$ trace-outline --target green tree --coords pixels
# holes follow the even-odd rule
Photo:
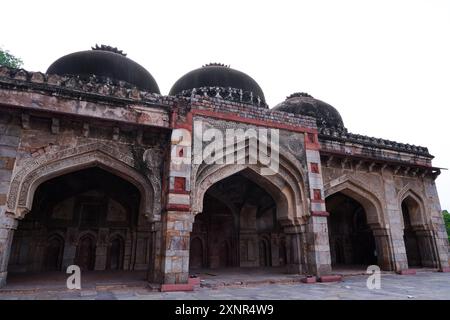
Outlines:
[[[23,62],[20,58],[16,57],[9,52],[8,50],[3,50],[1,47],[0,50],[0,65],[2,65],[13,68],[19,68],[22,66]]]
[[[444,221],[446,226],[447,234],[450,242],[450,213],[446,210],[443,211]]]

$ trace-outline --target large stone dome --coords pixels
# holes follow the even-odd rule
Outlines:
[[[342,118],[337,110],[330,105],[320,100],[314,98],[310,95],[306,93],[295,93],[287,97],[285,101],[279,104],[272,109],[280,111],[314,117],[316,120],[318,127],[324,127],[342,129],[344,128],[344,124]]]
[[[266,106],[264,94],[261,88],[255,80],[248,75],[240,71],[233,69],[226,65],[215,63],[211,63],[190,72],[181,77],[173,86],[170,91],[169,95],[177,95],[192,91],[194,89],[215,87],[225,89],[223,90],[235,89],[242,91],[244,95],[249,95],[252,97],[245,100],[252,101],[254,105],[258,101],[257,105]],[[230,90],[234,92],[236,90]]]
[[[133,85],[141,89],[154,93],[160,93],[159,88],[155,80],[149,72],[143,67],[129,58],[121,51],[116,48],[102,45],[94,47],[90,50],[72,53],[62,57],[55,61],[47,70],[47,74],[68,75],[73,75],[87,78],[94,75],[100,78],[109,78],[114,80],[123,81]]]

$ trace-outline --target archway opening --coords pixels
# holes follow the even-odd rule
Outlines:
[[[190,252],[190,267],[191,273],[201,272],[202,270],[237,269],[241,270],[270,269],[270,272],[282,272],[285,268],[279,268],[287,264],[286,257],[285,235],[277,219],[277,205],[271,195],[241,172],[228,177],[212,185],[205,194],[203,201],[203,211],[196,215],[191,235]]]
[[[409,194],[402,202],[401,206],[404,229],[404,234],[403,234],[407,260],[409,268],[413,267],[414,268],[429,267],[434,268],[438,266],[434,247],[432,234],[422,220],[422,209],[417,199]]]
[[[338,192],[326,198],[326,206],[327,210],[330,214],[328,218],[329,241],[331,257],[332,268],[357,269],[364,268],[378,263],[375,239],[372,231],[367,222],[367,214],[363,206],[356,200],[340,192]]]
[[[143,280],[149,265],[151,242],[149,221],[140,213],[141,195],[137,187],[124,179],[98,167],[93,167],[62,175],[43,182],[35,191],[31,210],[20,222],[13,239],[8,269],[10,276],[19,276],[23,274],[37,274],[58,271],[64,273],[69,265],[79,265],[82,273],[93,272],[97,274],[101,271],[104,278],[109,271],[141,271]]]

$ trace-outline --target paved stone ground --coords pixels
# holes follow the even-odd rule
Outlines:
[[[450,299],[450,273],[420,272],[416,275],[402,276],[394,274],[382,274],[381,290],[369,290],[366,286],[367,276],[345,276],[343,281],[339,283],[293,284],[267,284],[255,286],[229,287],[221,287],[216,289],[204,288],[198,288],[193,292],[171,292],[167,293],[151,292],[142,288],[110,290],[97,290],[87,289],[69,292],[65,291],[24,293],[0,292],[0,299],[6,300],[31,299],[60,300],[72,299],[93,300],[129,299],[138,300],[157,300],[162,299],[185,300],[199,299],[204,300],[233,300],[246,299],[255,300],[266,299],[270,300],[287,299],[319,300],[326,299],[338,300],[367,299],[421,299]]]

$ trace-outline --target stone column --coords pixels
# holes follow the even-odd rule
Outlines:
[[[382,259],[390,259],[390,264],[391,266],[389,270],[399,271],[408,269],[408,265],[406,251],[403,236],[403,221],[401,207],[398,201],[396,188],[392,173],[385,170],[383,173],[384,186],[385,202],[386,200],[385,216],[384,216],[386,225],[377,226],[378,228],[386,230],[386,234],[387,240],[384,240],[377,244],[377,251],[383,247],[387,251],[386,242],[389,249],[389,257],[386,256]],[[374,236],[377,238],[374,230]]]
[[[435,268],[439,267],[438,263],[436,246],[435,245],[434,240],[436,236],[432,230],[430,230],[419,228],[420,229],[414,228],[418,244],[419,251],[420,253],[420,257],[423,267]]]
[[[189,277],[189,256],[190,236],[194,219],[194,215],[191,211],[191,200],[190,196],[191,186],[191,151],[192,139],[190,130],[182,128],[177,128],[172,131],[170,160],[167,174],[169,182],[165,210],[161,217],[161,262],[160,266],[161,274],[161,282],[166,285],[187,284]]]
[[[424,180],[426,197],[427,201],[426,208],[426,214],[430,222],[431,222],[428,228],[430,231],[431,240],[435,251],[436,264],[432,263],[435,265],[442,271],[450,272],[449,261],[449,243],[448,238],[437,191],[435,183],[433,179],[428,178]]]
[[[256,223],[256,217],[257,207],[251,205],[245,204],[240,213],[240,225],[239,236],[240,258],[240,267],[259,267],[259,247],[257,230]]]
[[[274,267],[278,267],[280,264],[279,248],[280,248],[279,244],[280,240],[278,234],[271,234],[271,241],[270,245],[271,251],[271,259],[272,257],[271,265]]]
[[[327,218],[329,214],[326,210],[321,161],[319,152],[320,146],[317,133],[307,133],[305,136],[306,159],[308,172],[309,192],[310,210],[311,215],[307,220],[305,233],[306,245],[306,259],[308,267],[307,273],[313,275],[320,276],[331,272],[331,258],[328,234]]]
[[[78,229],[76,228],[70,227],[72,228],[67,228],[67,229],[64,246],[63,256],[62,267],[63,271],[67,269],[67,267],[74,264],[75,262],[77,247]]]
[[[161,230],[162,226],[160,221],[154,221],[151,225],[151,244],[150,253],[149,268],[147,278],[150,283],[163,283],[162,255],[163,254],[162,249],[161,245],[162,241]]]
[[[307,272],[312,275],[320,276],[331,273],[331,259],[328,235],[327,216],[310,216],[306,225],[306,247],[308,266]]]
[[[165,284],[187,284],[189,277],[189,260],[190,234],[192,230],[192,226],[194,221],[194,216],[191,212],[175,211],[168,211],[162,215],[162,227],[163,249],[161,265],[163,282]]]
[[[288,259],[286,267],[286,271],[291,274],[301,274],[303,269],[302,268],[302,255],[301,226],[292,226],[290,227],[285,227],[284,231],[286,235],[287,248],[288,252],[287,256]]]
[[[395,270],[395,262],[393,258],[392,246],[390,242],[390,238],[389,229],[383,228],[372,228],[373,235],[375,240],[376,249],[378,265],[381,270],[390,271]]]
[[[95,259],[95,265],[94,270],[99,271],[107,269],[106,268],[107,260],[108,242],[107,238],[108,240],[109,229],[107,228],[100,228],[98,232],[98,237],[96,246]]]
[[[16,219],[6,215],[6,203],[12,177],[12,173],[16,164],[17,151],[22,130],[20,123],[19,117],[10,114],[6,112],[0,112],[0,287],[6,284],[7,269],[14,230],[17,228],[18,222]]]
[[[18,227],[18,221],[11,217],[7,217],[4,212],[0,211],[0,288],[6,285],[7,273],[10,252],[13,239],[14,230]],[[2,207],[0,210],[4,210]]]

